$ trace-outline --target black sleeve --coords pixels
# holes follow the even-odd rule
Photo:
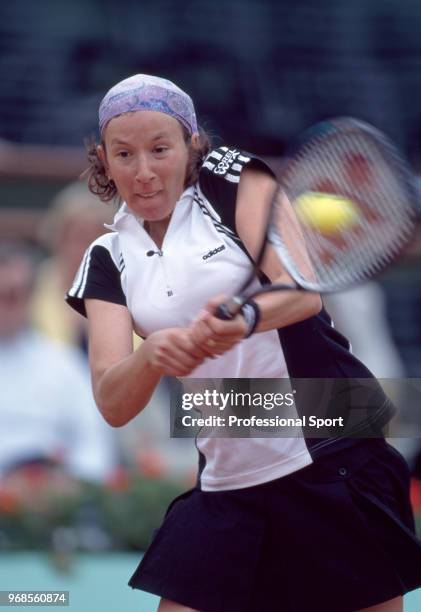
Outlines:
[[[66,295],[66,300],[68,304],[81,314],[86,316],[86,311],[84,301],[87,298],[97,299],[122,305],[126,305],[126,299],[121,284],[120,272],[113,260],[110,253],[106,247],[99,245],[93,245],[86,252],[73,284],[71,288]]]
[[[276,176],[265,162],[252,154],[233,148],[222,146],[210,152],[204,162],[199,175],[199,183],[200,189],[221,217],[221,222],[236,233],[235,220],[235,215],[237,192],[242,170],[246,167],[258,168],[272,176]]]

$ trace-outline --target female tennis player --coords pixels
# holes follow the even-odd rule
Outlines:
[[[122,201],[110,230],[89,247],[67,298],[70,305],[88,317],[93,388],[98,407],[109,425],[122,427],[144,408],[163,375],[194,378],[368,378],[371,373],[351,355],[348,343],[334,329],[318,295],[296,291],[263,295],[247,302],[232,320],[221,320],[214,315],[215,309],[246,275],[262,234],[267,204],[276,185],[271,171],[260,159],[228,146],[211,150],[207,136],[198,128],[192,98],[168,80],[137,74],[120,82],[104,96],[99,109],[100,144],[90,148],[90,189],[105,201],[118,197]],[[150,546],[130,580],[130,586],[161,596],[159,612],[199,611],[210,612],[260,611],[299,612],[402,611],[402,594],[421,585],[421,542],[416,539],[408,492],[409,478],[406,462],[382,438],[340,437],[307,440],[303,437],[237,438],[208,436],[197,440],[200,460],[197,486],[174,500]],[[269,253],[261,267],[271,281],[290,280],[278,259]],[[380,424],[391,408],[379,390],[373,414]],[[133,329],[146,340],[135,350],[131,349]]]

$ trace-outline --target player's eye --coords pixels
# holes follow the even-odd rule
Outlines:
[[[166,153],[168,149],[168,147],[164,145],[159,145],[154,148],[154,152],[159,155],[162,154]]]

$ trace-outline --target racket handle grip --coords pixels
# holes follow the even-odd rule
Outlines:
[[[214,314],[216,317],[222,320],[232,320],[236,316],[243,306],[244,300],[240,298],[234,297],[227,302],[219,305],[216,310]]]

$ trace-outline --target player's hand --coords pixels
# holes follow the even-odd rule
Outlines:
[[[144,348],[147,352],[147,359],[152,368],[153,368],[162,375],[175,376],[182,377],[187,376],[208,357],[208,353],[203,350],[192,340],[189,328],[169,328],[152,333],[147,338],[144,344]]]
[[[204,352],[209,356],[218,356],[228,351],[244,338],[247,331],[247,326],[243,316],[239,314],[233,319],[229,321],[219,319],[214,314],[218,306],[227,300],[227,296],[217,296],[209,301],[199,315],[190,325],[191,338],[197,348]]]

